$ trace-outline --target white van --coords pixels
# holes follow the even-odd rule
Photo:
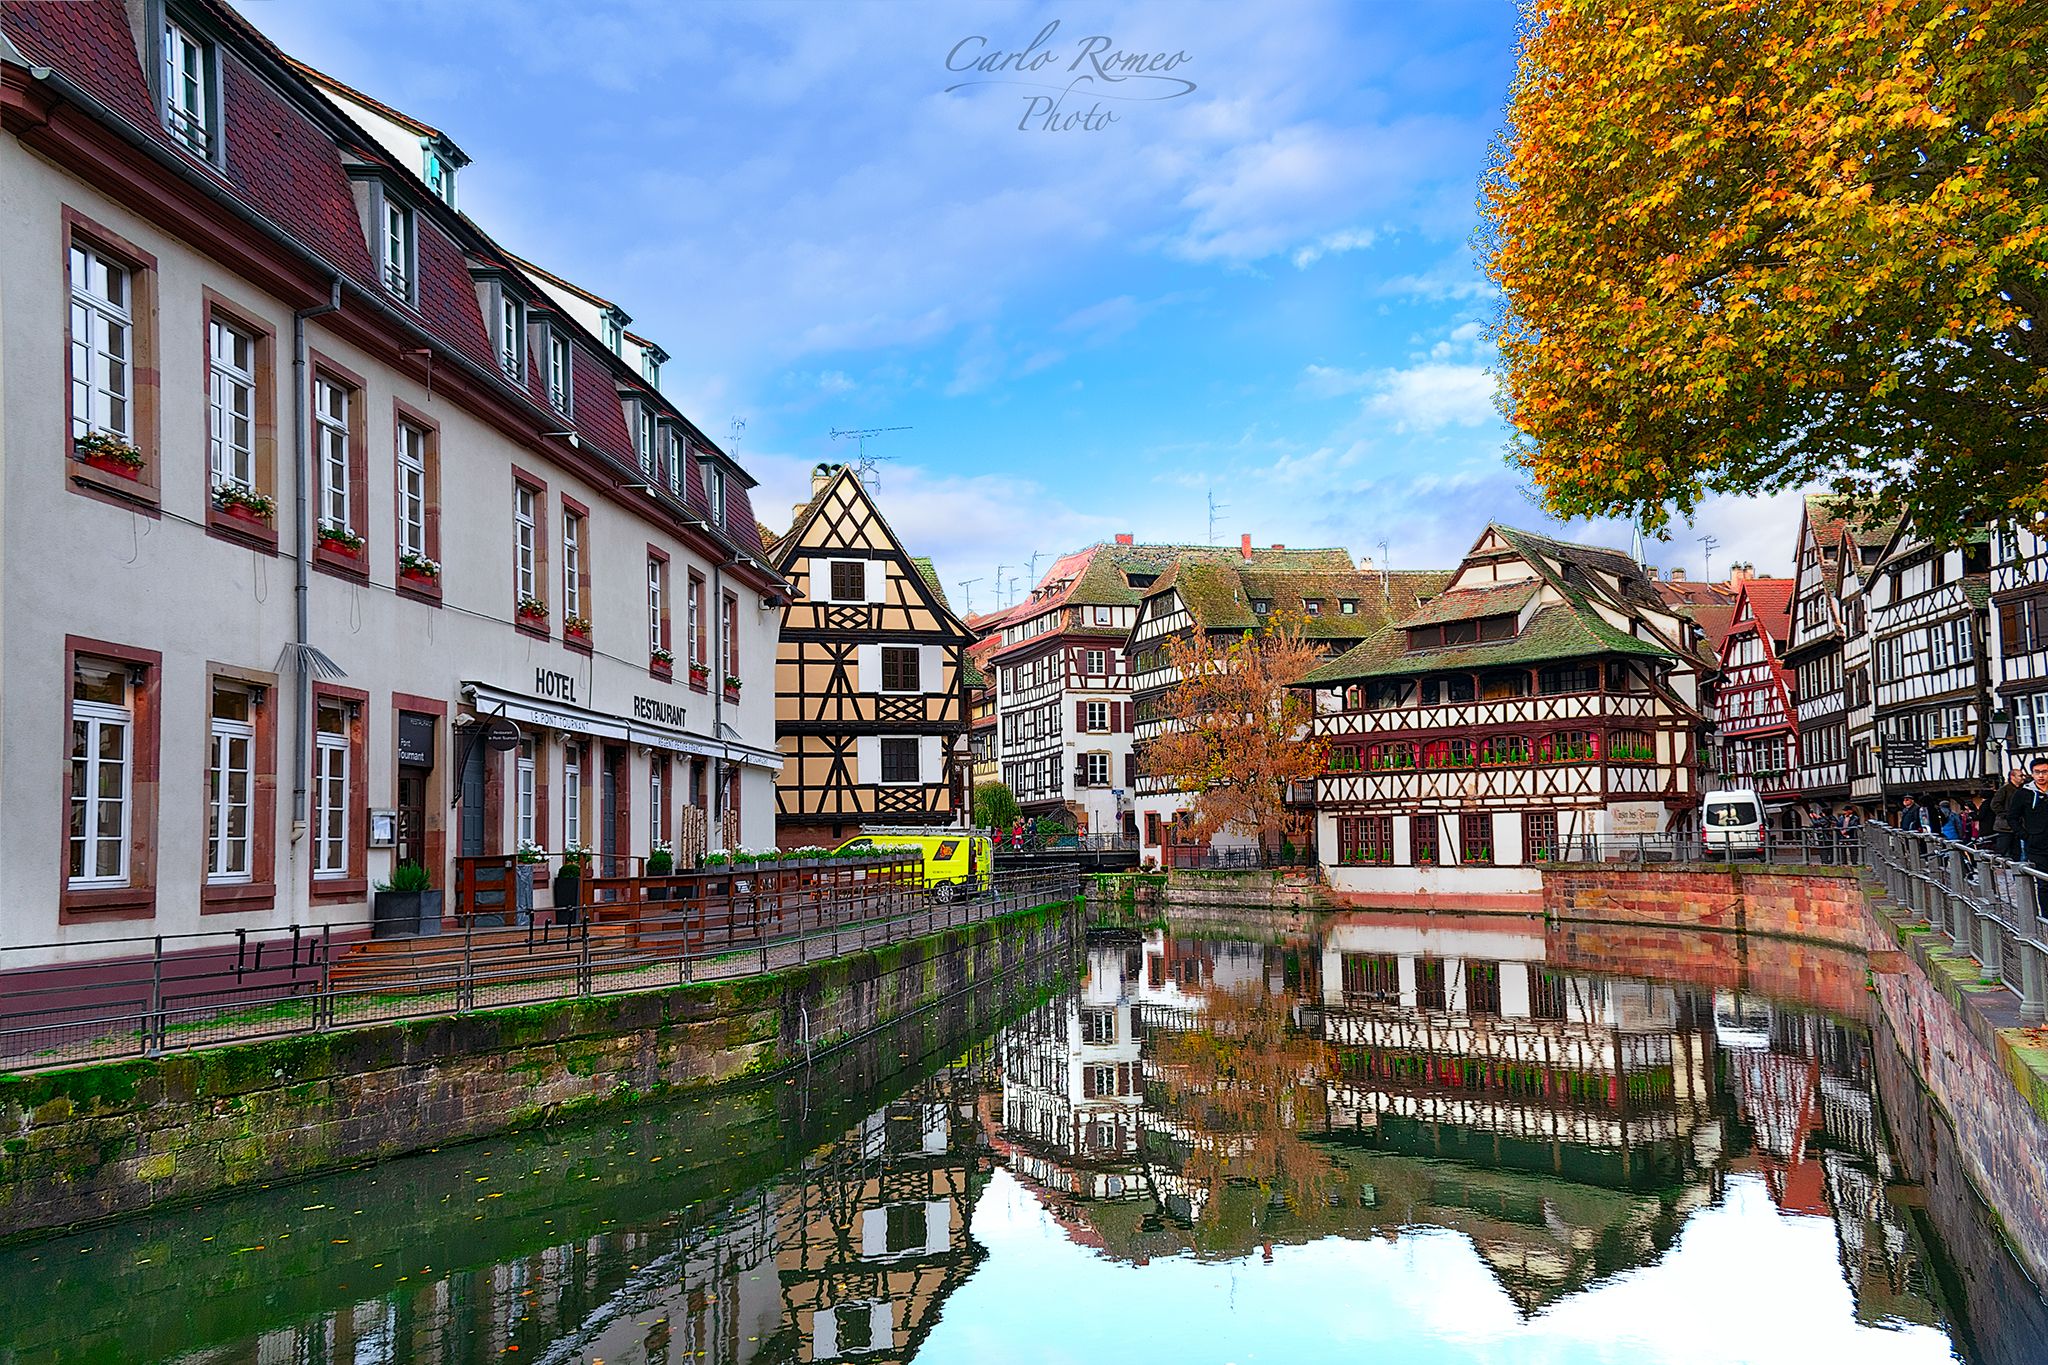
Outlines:
[[[1704,794],[1701,816],[1701,833],[1704,850],[1709,857],[1763,856],[1763,804],[1753,789],[1727,789]]]

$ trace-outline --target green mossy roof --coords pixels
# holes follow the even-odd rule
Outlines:
[[[1619,654],[1668,659],[1676,657],[1660,645],[1625,634],[1598,617],[1590,608],[1556,605],[1539,609],[1522,632],[1513,639],[1409,652],[1405,626],[1390,627],[1304,676],[1301,686],[1316,686],[1433,672],[1472,670]]]
[[[1398,619],[1404,627],[1477,619],[1520,612],[1536,595],[1541,585],[1537,578],[1523,581],[1447,592],[1424,603],[1415,611]]]
[[[1291,566],[1196,559],[1178,563],[1145,593],[1148,598],[1173,590],[1198,627],[1209,632],[1256,630],[1274,616],[1301,617],[1311,640],[1356,640],[1367,638],[1441,588],[1450,579],[1448,571],[1406,571],[1388,574],[1384,583],[1377,571],[1304,569]],[[1264,615],[1253,609],[1254,600],[1270,604]],[[1312,599],[1320,604],[1316,614],[1310,615],[1305,604]],[[1345,601],[1356,603],[1356,611],[1343,612]]]

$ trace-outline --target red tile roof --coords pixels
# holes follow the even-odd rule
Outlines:
[[[1758,626],[1769,633],[1771,639],[1781,644],[1789,638],[1791,619],[1790,607],[1796,581],[1789,578],[1751,578],[1742,584],[1738,601],[1746,599]]]

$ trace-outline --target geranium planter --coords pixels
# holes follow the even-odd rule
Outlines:
[[[320,548],[334,554],[353,559],[359,559],[363,556],[364,546],[360,543],[353,543],[323,535],[319,539]]]
[[[259,528],[268,529],[269,517],[241,503],[228,503],[220,509],[227,517],[248,523]]]
[[[78,457],[82,462],[95,469],[133,481],[139,481],[141,470],[140,466],[131,464],[109,456],[92,452],[81,452]]]

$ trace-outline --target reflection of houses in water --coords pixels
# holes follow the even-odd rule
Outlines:
[[[1874,1069],[1868,1037],[1830,1018],[1783,1010],[1722,991],[1714,1002],[1723,1060],[1737,1117],[1753,1134],[1749,1151],[1731,1164],[1761,1173],[1775,1203],[1788,1211],[1833,1219],[1843,1272],[1856,1297],[1858,1316],[1866,1321],[1905,1320],[1931,1324],[1938,1319],[1922,1240],[1902,1209],[1885,1194],[1895,1172],[1879,1124]]]
[[[1455,1156],[1468,1146],[1487,1162],[1623,1187],[1708,1180],[1723,1141],[1715,1114],[1711,1026],[1698,1018],[1692,999],[1667,986],[1552,972],[1544,966],[1544,936],[1519,924],[1415,917],[1334,926],[1323,945],[1322,1004],[1302,1016],[1333,1048],[1329,1129],[1414,1155]]]
[[[976,1123],[979,1065],[951,1068],[870,1116],[859,1128],[809,1162],[781,1194],[776,1262],[796,1362],[854,1358],[866,1361],[909,1361],[936,1321],[941,1304],[971,1273],[984,1254],[968,1235],[973,1202],[987,1170]]]

